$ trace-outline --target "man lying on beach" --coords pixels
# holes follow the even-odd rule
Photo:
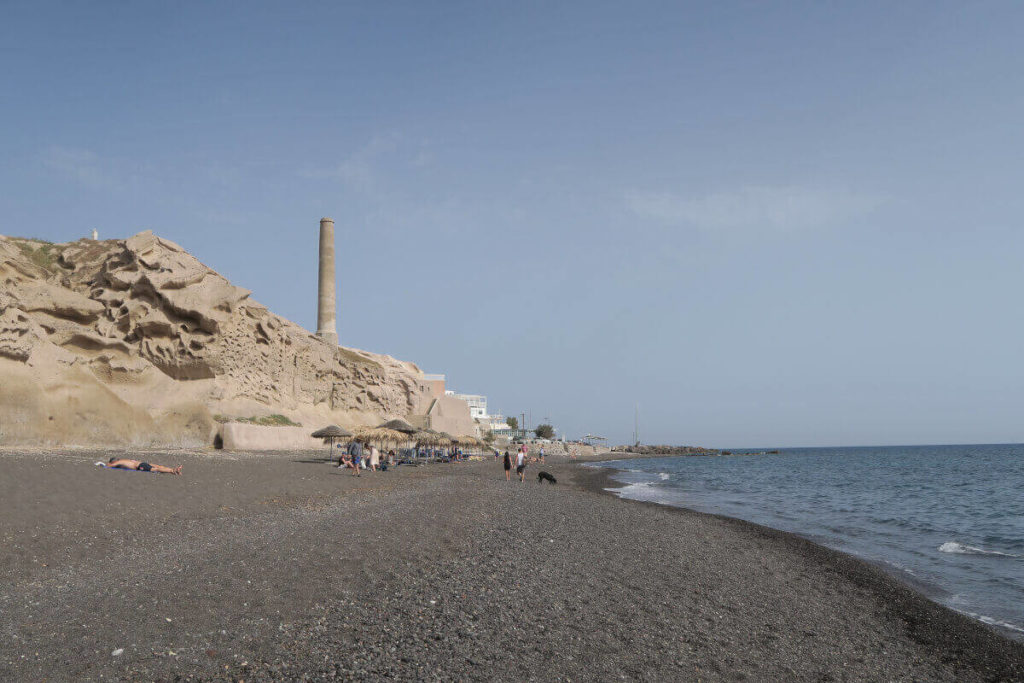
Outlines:
[[[115,468],[148,472],[164,473],[180,475],[183,467],[180,465],[174,468],[164,466],[131,459],[111,457],[106,466],[109,468]]]

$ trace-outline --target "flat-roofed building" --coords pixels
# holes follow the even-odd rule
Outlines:
[[[499,414],[486,415],[486,417],[479,420],[482,426],[485,431],[489,430],[498,433],[509,428],[506,422],[506,416]]]
[[[423,380],[429,387],[431,397],[436,399],[451,393],[445,390],[445,386],[446,378],[444,374],[428,374],[423,375]]]

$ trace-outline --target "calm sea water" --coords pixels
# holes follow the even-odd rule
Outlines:
[[[779,455],[656,458],[602,463],[596,465],[624,470],[614,476],[627,486],[617,491],[621,496],[729,515],[795,533],[886,567],[938,602],[983,621],[1015,639],[1024,640],[1024,445],[980,445],[785,449]]]

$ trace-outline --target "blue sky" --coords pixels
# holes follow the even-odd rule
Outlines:
[[[148,228],[179,243],[279,314],[314,328],[318,220],[332,215],[337,227],[341,343],[414,361],[463,392],[488,394],[491,408],[549,418],[569,436],[599,432],[620,443],[629,440],[637,402],[645,442],[740,446],[1024,441],[1021,291],[1024,82],[1024,6],[1011,3],[495,3],[31,3],[0,7],[0,136],[0,233],[72,241],[97,228],[103,238],[124,237]]]

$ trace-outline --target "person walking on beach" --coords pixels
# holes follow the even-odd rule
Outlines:
[[[503,461],[503,465],[507,481],[511,481],[510,477],[511,463],[511,458],[507,448],[504,453]]]
[[[361,446],[357,441],[353,440],[348,445],[345,452],[345,455],[339,458],[337,468],[344,468],[351,467],[357,453],[361,454]]]
[[[357,441],[354,441],[352,449],[352,456],[353,472],[355,476],[361,476],[360,469],[361,463],[363,456],[363,449],[362,444]]]
[[[148,472],[165,473],[179,475],[181,474],[182,466],[178,466],[174,468],[131,459],[111,457],[105,467]]]
[[[520,448],[517,454],[516,467],[516,472],[520,478],[520,482],[523,483],[525,478],[526,459],[525,446]]]

